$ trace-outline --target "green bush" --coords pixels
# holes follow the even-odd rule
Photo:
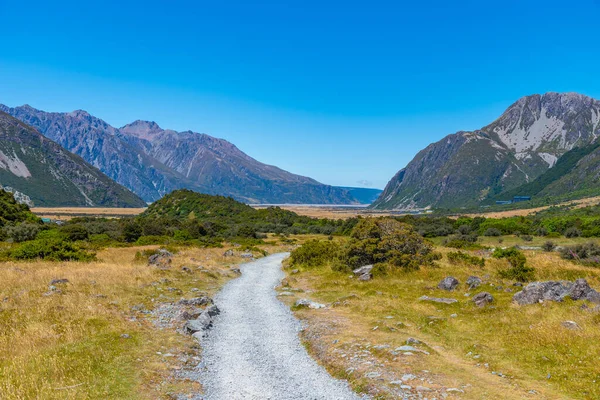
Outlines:
[[[492,257],[500,259],[507,259],[511,267],[507,269],[499,271],[499,275],[503,278],[516,280],[520,282],[525,282],[533,280],[535,276],[535,269],[532,267],[526,266],[526,258],[524,254],[516,248],[512,247],[513,248],[503,249],[498,248],[493,252]]]
[[[495,228],[489,228],[485,230],[484,235],[485,236],[490,237],[494,237],[501,236],[502,234],[502,233],[499,229]]]
[[[533,241],[533,236],[529,235],[521,235],[520,238],[524,241],[529,242]]]
[[[81,224],[69,224],[64,226],[59,230],[66,236],[67,240],[74,241],[78,241],[87,240],[89,237],[89,233],[85,226]]]
[[[549,252],[553,251],[556,247],[556,245],[551,241],[547,241],[542,245],[542,249],[547,252]]]
[[[433,245],[422,238],[410,225],[404,224],[390,218],[370,218],[360,220],[351,233],[351,239],[340,249],[340,268],[353,269],[369,264],[386,263],[393,267],[397,267],[407,270],[416,270],[422,265],[430,264],[435,260],[440,258],[439,254],[433,252]]]
[[[40,224],[26,223],[25,222],[15,226],[6,226],[4,229],[5,235],[10,238],[17,243],[35,239],[38,234],[40,230]]]
[[[139,237],[135,243],[137,245],[143,246],[148,245],[164,244],[169,242],[170,238],[167,236],[158,236],[151,235],[147,236],[143,236]]]
[[[561,257],[568,260],[573,260],[581,262],[585,264],[592,265],[600,265],[600,246],[592,242],[587,243],[575,245],[575,246],[566,247],[560,250]]]
[[[40,239],[22,243],[17,247],[10,250],[9,257],[18,260],[23,260],[40,259],[54,261],[91,261],[95,259],[95,254],[82,249],[74,243],[62,240],[50,239]]]
[[[333,261],[337,258],[339,247],[336,243],[331,241],[309,240],[300,247],[292,251],[290,257],[290,263],[294,266],[317,267]]]
[[[564,235],[567,238],[573,238],[580,237],[582,234],[581,230],[577,229],[579,228],[572,227],[565,230]]]
[[[485,259],[482,257],[478,257],[472,256],[464,252],[459,251],[457,252],[449,252],[447,255],[448,260],[453,264],[459,264],[472,266],[485,267]]]

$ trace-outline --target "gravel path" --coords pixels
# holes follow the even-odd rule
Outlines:
[[[347,383],[333,378],[309,356],[299,339],[300,324],[288,308],[276,298],[275,288],[284,276],[281,263],[288,253],[280,253],[241,266],[242,276],[228,283],[216,297],[215,301],[222,313],[217,317],[213,328],[202,342],[203,360],[201,378],[206,398],[211,400],[264,399],[290,400],[309,399],[343,400],[361,398],[352,392]]]

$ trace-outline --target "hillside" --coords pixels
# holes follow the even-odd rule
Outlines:
[[[0,189],[0,229],[9,223],[16,223],[26,221],[34,221],[38,219],[29,209],[27,205],[17,202],[12,194]]]
[[[247,203],[342,204],[356,204],[357,202],[346,190],[322,184],[312,179],[290,173],[273,166],[263,164],[242,152],[232,143],[204,134],[189,131],[179,132],[160,128],[155,122],[137,121],[118,129],[82,110],[65,113],[41,111],[27,105],[14,108],[0,105],[0,109],[8,113],[39,130],[42,134],[78,155],[120,184],[128,188],[146,201],[151,202],[176,189],[186,188],[203,193],[230,196]]]
[[[0,184],[18,192],[20,196],[27,196],[37,206],[94,206],[117,207],[141,207],[145,205],[144,201],[125,188],[117,184],[81,158],[67,151],[56,143],[46,138],[34,129],[7,114],[0,111]]]
[[[524,97],[513,104],[494,122],[480,130],[469,132],[462,131],[448,136],[420,151],[410,163],[393,177],[372,207],[378,209],[409,209],[470,207],[504,197],[523,185],[532,183],[555,165],[563,155],[577,147],[584,148],[592,143],[600,133],[600,101],[575,93],[547,93]],[[586,179],[588,183],[583,186],[567,180],[538,192],[542,195],[561,195],[575,187],[582,191],[592,184],[589,180],[592,176],[581,173],[577,177]],[[556,179],[563,172],[544,178],[543,182]],[[591,162],[587,171],[596,170]],[[565,164],[561,163],[558,169],[563,171]],[[536,182],[535,187],[540,187],[540,182]]]

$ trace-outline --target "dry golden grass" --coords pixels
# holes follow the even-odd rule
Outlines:
[[[98,261],[89,263],[67,262],[14,262],[0,263],[0,373],[0,396],[1,400],[16,399],[99,399],[166,398],[166,393],[178,387],[188,387],[193,384],[170,379],[174,371],[182,367],[178,357],[166,358],[156,353],[191,354],[196,352],[196,344],[192,339],[169,330],[158,330],[145,315],[132,311],[132,306],[140,304],[150,310],[159,303],[197,295],[191,289],[196,288],[211,294],[229,279],[235,276],[229,269],[230,265],[242,261],[235,257],[223,258],[224,248],[212,249],[183,248],[176,256],[171,270],[161,271],[134,260],[136,252],[150,247],[108,249],[98,253]],[[47,295],[49,282],[57,278],[66,278],[70,283],[58,286],[63,293]],[[193,270],[192,274],[181,271],[181,265],[203,266],[209,273]],[[129,334],[131,338],[122,338],[121,334]],[[168,286],[179,290],[170,292]]]
[[[350,364],[340,354],[359,344],[388,344],[393,348],[405,344],[407,337],[415,337],[423,342],[422,348],[428,349],[432,355],[399,356],[393,357],[386,351],[372,351],[376,359],[397,376],[428,370],[433,382],[427,386],[435,388],[462,387],[465,391],[452,396],[467,399],[600,399],[600,313],[580,308],[584,302],[545,303],[521,307],[512,303],[512,297],[519,288],[513,287],[511,282],[498,278],[497,270],[506,266],[503,260],[489,260],[484,268],[450,265],[445,257],[436,268],[426,267],[414,272],[395,272],[368,282],[361,282],[345,273],[335,272],[326,267],[304,271],[287,277],[292,286],[311,292],[310,297],[322,303],[331,303],[344,299],[339,306],[323,310],[296,310],[297,314],[312,326],[327,324],[336,328],[307,336],[314,354],[320,358],[333,374],[349,378],[353,386],[364,391],[372,391],[373,381],[363,378],[364,369],[348,376],[344,371]],[[587,278],[591,286],[600,289],[600,270],[577,265],[559,258],[557,254],[528,251],[529,265],[535,266],[538,280]],[[457,277],[462,285],[456,292],[446,292],[436,288],[438,282],[448,274]],[[480,291],[489,291],[496,299],[492,306],[477,308],[469,299]],[[459,303],[448,305],[418,301],[424,295],[455,298]],[[481,276],[485,282],[480,288],[468,291],[464,283],[469,275]],[[575,321],[582,329],[570,330],[561,325],[566,320]],[[496,376],[492,371],[501,372],[509,378]],[[291,303],[305,292],[287,300]]]
[[[40,217],[67,220],[78,216],[101,217],[122,217],[140,215],[146,208],[111,208],[89,207],[34,207],[30,210]]]
[[[522,209],[502,211],[497,211],[486,213],[478,213],[468,214],[465,216],[475,217],[480,216],[488,218],[505,218],[517,216],[525,216],[533,214],[547,209],[552,206],[544,206],[542,207],[528,208]],[[554,206],[558,206],[573,205],[573,208],[582,208],[596,205],[600,204],[600,196],[596,197],[593,197],[565,202],[554,205]]]

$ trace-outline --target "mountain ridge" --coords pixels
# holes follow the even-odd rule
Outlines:
[[[590,97],[576,93],[563,93],[549,92],[542,95],[538,94],[522,97],[511,105],[495,120],[481,129],[473,131],[461,131],[447,136],[423,149],[402,169],[393,177],[372,207],[380,209],[409,209],[454,208],[472,206],[533,181],[555,165],[562,155],[578,146],[585,146],[596,140],[600,134],[600,102]]]
[[[84,159],[105,173],[117,182],[130,189],[149,203],[174,190],[186,188],[203,193],[230,196],[248,203],[292,203],[355,204],[359,203],[345,189],[323,184],[313,179],[290,173],[277,167],[261,163],[241,151],[232,143],[206,134],[189,131],[179,132],[161,128],[156,122],[137,120],[120,128],[116,128],[83,110],[77,110],[67,113],[45,112],[26,105],[12,108],[0,104],[0,109],[37,128],[43,134]]]

